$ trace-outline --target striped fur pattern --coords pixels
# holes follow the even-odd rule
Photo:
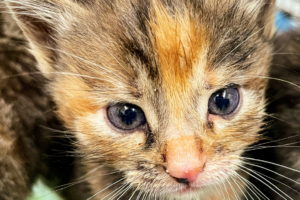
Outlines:
[[[57,113],[76,139],[77,153],[79,154],[80,172],[78,176],[93,171],[93,175],[86,178],[88,187],[86,195],[94,199],[115,198],[119,197],[124,199],[146,197],[161,199],[189,199],[222,200],[227,193],[228,199],[233,199],[243,194],[244,182],[238,175],[243,153],[246,148],[259,140],[265,113],[265,98],[266,80],[261,78],[268,75],[272,48],[270,42],[274,33],[273,18],[274,1],[270,0],[132,0],[21,0],[4,0],[30,42],[30,50],[37,60],[39,68],[49,80],[49,90],[57,105]],[[167,142],[180,137],[193,137],[207,156],[207,163],[195,190],[183,193],[186,186],[177,182],[166,173],[164,156]],[[128,102],[137,105],[143,109],[148,123],[148,131],[139,131],[129,134],[121,134],[108,125],[106,114],[106,107],[115,102]],[[237,112],[229,118],[209,117],[208,110],[208,99],[216,91],[231,84],[236,84],[240,86],[242,102]],[[231,188],[233,184],[238,184],[240,189]],[[221,188],[219,194],[215,188]]]

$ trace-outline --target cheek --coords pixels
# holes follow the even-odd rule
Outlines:
[[[252,117],[259,118],[263,119],[264,102],[254,93],[250,91],[248,91],[244,89],[240,89],[240,97],[239,104],[236,110],[231,114],[227,116],[222,117],[217,115],[213,115],[208,113],[207,118],[208,122],[213,124],[214,132],[219,133],[223,131],[224,129],[225,133],[227,128],[234,127],[238,132],[238,127],[243,127],[243,125],[251,124],[256,121],[252,121]]]
[[[89,132],[85,131],[83,132],[87,134],[92,134],[96,136],[103,137],[119,137],[122,135],[113,131],[113,130],[108,123],[108,121],[106,113],[106,109],[102,108],[97,112],[93,114],[91,114],[85,117],[78,120],[78,124],[84,124],[89,127],[90,131]]]
[[[226,154],[229,152],[242,152],[250,145],[258,141],[260,137],[259,134],[261,127],[263,123],[264,109],[264,101],[253,92],[241,89],[241,99],[239,107],[234,115],[224,118],[219,116],[207,114],[207,118],[209,126],[209,136],[214,138],[212,140],[215,145],[215,151],[218,154]]]
[[[88,91],[92,90],[91,88],[80,80],[75,77],[61,77],[55,82],[53,82],[51,86],[53,95],[58,108],[57,112],[68,128],[73,129],[74,125],[74,121],[85,116],[98,112],[100,106],[96,103],[96,99],[92,97]]]

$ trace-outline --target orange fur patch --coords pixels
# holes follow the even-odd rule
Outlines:
[[[204,28],[197,22],[186,8],[171,14],[160,2],[153,0],[153,12],[152,14],[153,18],[150,22],[150,25],[153,36],[153,43],[159,62],[159,68],[162,78],[162,82],[167,98],[172,102],[178,102],[173,105],[170,105],[172,109],[180,111],[181,108],[176,105],[182,99],[188,99],[191,94],[191,84],[190,80],[191,76],[195,70],[194,68],[200,67],[199,65],[199,60],[205,56],[205,49],[207,42],[207,37]],[[179,113],[175,114],[179,116]]]
[[[89,91],[92,90],[80,80],[76,78],[66,78],[57,82],[55,86],[55,97],[59,107],[58,111],[61,117],[65,120],[66,124],[70,126],[74,120],[74,119],[78,117],[82,117],[92,113],[96,113],[100,109],[100,105],[95,105],[96,100],[91,98]]]
[[[157,2],[154,2],[154,18],[150,25],[154,39],[154,46],[159,59],[160,69],[167,84],[175,83],[177,85],[184,85],[192,71],[195,64],[200,56],[201,51],[205,47],[206,35],[204,29],[193,18],[187,11],[181,11],[184,13],[176,13],[172,16],[165,7]]]

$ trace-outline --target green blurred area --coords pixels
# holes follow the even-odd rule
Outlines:
[[[52,190],[43,183],[42,180],[38,180],[34,186],[32,192],[32,194],[25,200],[63,200],[59,195]]]

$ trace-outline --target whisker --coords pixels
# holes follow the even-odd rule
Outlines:
[[[294,136],[290,136],[283,138],[281,138],[277,140],[272,140],[267,142],[256,144],[258,145],[253,145],[250,147],[259,147],[259,146],[273,143],[277,143],[283,141],[297,137],[299,137],[299,135],[292,135]]]
[[[110,51],[106,51],[111,57],[112,55],[112,58],[120,65],[118,66],[122,67],[126,72],[127,70],[121,63]],[[103,43],[95,32],[89,28],[89,32],[93,34],[94,34],[95,37],[93,37],[101,43]]]
[[[106,200],[110,200],[112,196],[113,197],[114,197],[120,193],[118,192],[121,192],[123,188],[126,188],[127,184],[123,185],[125,184],[122,184],[116,188],[109,193],[103,197],[100,198],[104,199],[109,198]]]
[[[125,177],[122,178],[107,186],[96,193],[87,199],[85,200],[91,200],[92,199],[102,192],[108,189],[124,180],[125,180]]]
[[[238,173],[236,171],[234,175],[234,176],[238,178],[238,179],[241,183],[245,184],[245,188],[241,188],[237,182],[235,181],[234,181],[237,186],[243,194],[245,196],[246,200],[248,200],[248,194],[249,196],[252,200],[253,200],[253,198],[248,190],[248,187],[250,191],[253,192],[248,183],[241,179]],[[258,199],[260,199],[259,196]]]
[[[134,196],[137,191],[138,191],[139,185],[138,185],[132,193],[128,200],[131,200]]]
[[[260,199],[260,197],[264,198],[268,200],[270,200],[258,187],[247,179],[240,175],[236,172],[236,175],[238,175],[238,177],[246,182],[250,188],[249,188],[255,196],[259,199]]]
[[[253,171],[254,170],[248,169],[248,168],[241,165],[240,168],[243,171],[248,174],[262,183],[274,192],[284,199],[290,198],[289,199],[293,200],[292,198],[280,189],[275,185],[265,178]],[[251,173],[247,172],[249,171],[253,173]]]
[[[282,119],[277,116],[275,115],[277,114],[265,114],[265,116],[266,116],[279,121],[282,122],[286,123],[287,124],[292,125],[294,124],[288,121],[286,121]]]
[[[84,78],[93,79],[95,80],[106,81],[106,79],[102,79],[98,77],[94,77],[92,76],[86,75],[70,72],[43,72],[38,71],[34,72],[26,72],[13,75],[9,76],[7,76],[1,79],[2,80],[4,80],[18,77],[34,75],[40,75],[49,74],[49,75],[53,74],[58,75],[71,76]]]
[[[130,182],[125,184],[121,184],[119,187],[112,191],[108,194],[105,196],[101,198],[104,199],[109,197],[109,199],[107,200],[112,199],[113,199],[113,198],[121,193],[122,193],[128,189],[129,190],[132,186],[132,181]],[[133,181],[134,181],[142,177],[144,175],[142,174],[138,176],[133,179]]]
[[[248,79],[259,78],[264,79],[273,80],[281,82],[286,83],[297,88],[298,89],[300,89],[300,85],[297,84],[290,81],[274,77],[262,76],[246,76],[241,78],[239,78],[243,80]],[[238,80],[240,79],[235,79]]]
[[[231,53],[232,53],[244,44],[253,37],[260,32],[266,27],[264,25],[263,27],[259,29],[255,32],[253,33],[249,36],[242,42],[234,48],[228,53],[219,61],[217,65],[218,65],[224,61],[227,57],[231,55]],[[268,23],[270,23],[269,21]]]
[[[110,193],[102,198],[103,199],[107,199],[105,198],[110,197],[106,200],[111,200],[113,199],[121,193],[123,192],[123,190],[127,188],[130,183],[125,183],[127,184],[122,184],[121,186],[114,190]]]
[[[219,190],[222,194],[222,197],[225,197],[226,195],[226,190],[222,189],[224,188],[224,183],[223,185],[224,180],[223,180],[219,182],[221,184],[218,184]],[[218,179],[220,179],[219,177]],[[223,187],[222,188],[222,186],[223,186]]]
[[[61,191],[69,188],[84,182],[87,181],[87,180],[91,174],[96,172],[98,169],[102,167],[103,166],[100,166],[92,170],[76,180],[76,181],[66,184],[61,185],[56,187],[55,190],[56,191]],[[96,176],[102,177],[112,175],[119,173],[119,171],[114,171],[114,172],[103,174],[97,174]],[[95,176],[94,173],[93,176]]]
[[[75,181],[67,184],[63,184],[59,186],[58,185],[55,189],[55,191],[63,190],[68,188],[72,186],[82,182],[85,181],[88,176],[96,171],[101,167],[103,166],[100,166],[96,168],[91,170],[82,176],[78,178],[79,179]]]
[[[265,170],[273,173],[290,181],[294,183],[299,185],[300,183],[292,179],[277,172],[273,170],[266,168],[265,167],[254,164],[247,162],[243,161],[243,162],[245,165],[249,165],[255,167],[259,167],[257,168],[263,169]]]
[[[248,200],[248,198],[244,190],[244,188],[243,190],[239,184],[238,184],[236,180],[235,181],[236,176],[234,177],[232,177],[233,183],[235,183],[236,186],[241,193],[242,195],[243,193],[243,197],[247,198],[245,199]],[[243,180],[242,183],[244,183]]]
[[[228,182],[228,179],[226,179],[226,180],[222,182],[225,193],[228,199],[230,199],[230,196],[227,188],[225,182]]]
[[[76,55],[69,52],[64,51],[59,49],[47,46],[40,46],[46,48],[50,50],[56,51],[63,54],[77,59],[86,63],[87,64],[95,66],[103,71],[100,72],[102,73],[104,71],[105,74],[114,76],[116,79],[114,80],[119,80],[120,78],[121,77],[125,79],[127,78],[121,73],[119,73],[120,71],[113,68],[108,68],[94,62],[86,59],[82,57]],[[90,70],[94,70],[96,69],[92,69]]]
[[[230,179],[232,179],[232,176],[231,178],[227,180],[228,185],[229,183],[230,189],[234,194],[235,199],[238,200],[239,200],[238,194],[237,194],[236,190],[231,183]]]
[[[226,188],[224,188],[224,184],[225,180],[221,179],[219,175],[218,176],[217,180],[219,181],[217,185],[221,194],[221,197],[226,197],[226,194],[228,196]]]
[[[267,146],[263,146],[255,148],[250,148],[245,151],[246,152],[258,150],[264,149],[277,148],[300,148],[300,146],[292,146],[293,144],[297,144],[300,142],[293,142],[295,143],[290,143],[282,145]]]
[[[119,196],[117,200],[119,200],[131,189],[131,185],[129,184],[126,190]]]
[[[272,56],[279,55],[293,55],[300,56],[300,54],[296,53],[286,53],[282,52],[284,53],[275,53],[271,54]]]
[[[141,196],[143,192],[142,192],[140,189],[137,197],[136,200],[140,200],[140,196]]]
[[[243,157],[243,159],[255,161],[264,163],[277,166],[282,168],[290,170],[295,172],[300,173],[300,171],[296,169],[294,169],[290,167],[285,166],[283,165],[268,161],[259,159],[251,158],[247,157]]]
[[[257,170],[252,170],[257,172],[255,173],[257,173],[263,176],[276,182],[284,186],[297,193],[300,194],[300,192],[296,190],[288,185],[282,182],[271,177],[257,171]]]
[[[148,191],[144,192],[143,197],[142,195],[142,200],[145,200],[148,193]]]

